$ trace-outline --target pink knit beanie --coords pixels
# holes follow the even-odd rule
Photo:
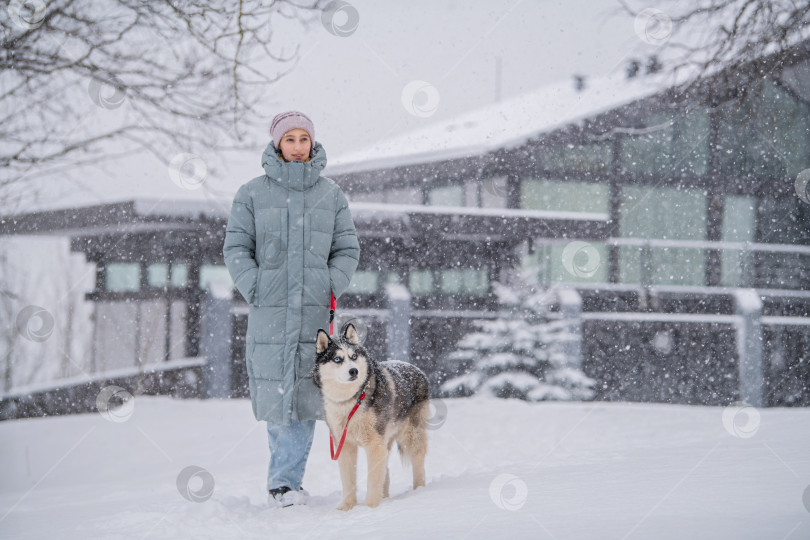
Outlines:
[[[270,126],[270,132],[275,148],[278,149],[280,141],[284,134],[293,129],[299,128],[305,130],[310,136],[311,140],[314,146],[315,139],[314,126],[311,120],[304,114],[297,111],[289,111],[276,115],[273,119]]]

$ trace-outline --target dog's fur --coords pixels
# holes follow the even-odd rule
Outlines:
[[[395,361],[374,362],[360,343],[354,326],[350,323],[345,325],[337,339],[331,339],[324,330],[318,330],[316,344],[317,355],[312,379],[321,392],[326,420],[337,450],[348,416],[364,390],[365,397],[349,423],[345,442],[338,459],[343,489],[343,497],[338,509],[349,510],[357,504],[356,491],[356,467],[358,446],[364,448],[368,459],[368,483],[366,506],[376,507],[389,491],[388,455],[395,440],[403,460],[413,464],[413,489],[425,485],[424,461],[427,449],[427,423],[429,415],[429,391],[427,378],[423,372],[411,364]]]

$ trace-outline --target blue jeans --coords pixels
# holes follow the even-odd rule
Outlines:
[[[268,439],[271,456],[268,471],[267,490],[285,486],[296,491],[300,489],[314,434],[315,420],[306,420],[302,422],[292,420],[291,426],[283,426],[267,422]]]

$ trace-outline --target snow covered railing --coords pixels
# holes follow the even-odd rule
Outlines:
[[[664,248],[692,248],[696,249],[758,251],[781,253],[794,253],[810,255],[810,246],[787,244],[782,244],[747,242],[695,240],[680,240],[636,238],[609,238],[603,242],[613,246],[631,247],[629,246]]]
[[[0,393],[0,400],[16,398],[58,390],[70,386],[76,386],[112,380],[131,378],[141,375],[204,366],[207,358],[201,357],[190,357],[171,360],[163,362],[139,366],[114,369],[105,371],[58,379],[45,383],[14,387],[6,393]]]
[[[120,393],[126,395],[152,394],[171,395],[178,397],[197,397],[200,393],[199,385],[203,382],[206,361],[205,357],[190,357],[136,367],[123,368],[52,381],[46,384],[18,387],[0,396],[0,420],[59,415],[99,412],[99,400],[109,401],[112,396]]]

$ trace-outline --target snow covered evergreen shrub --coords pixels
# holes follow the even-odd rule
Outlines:
[[[444,382],[439,389],[444,397],[462,397],[476,394],[505,398],[517,398],[530,401],[557,400],[586,400],[592,398],[595,381],[571,365],[564,352],[564,344],[576,338],[570,331],[570,321],[560,318],[560,313],[549,310],[549,292],[533,286],[527,295],[500,283],[493,284],[502,306],[503,317],[473,322],[479,331],[467,334],[457,344],[457,348],[445,358],[445,362],[456,367],[458,375]]]

